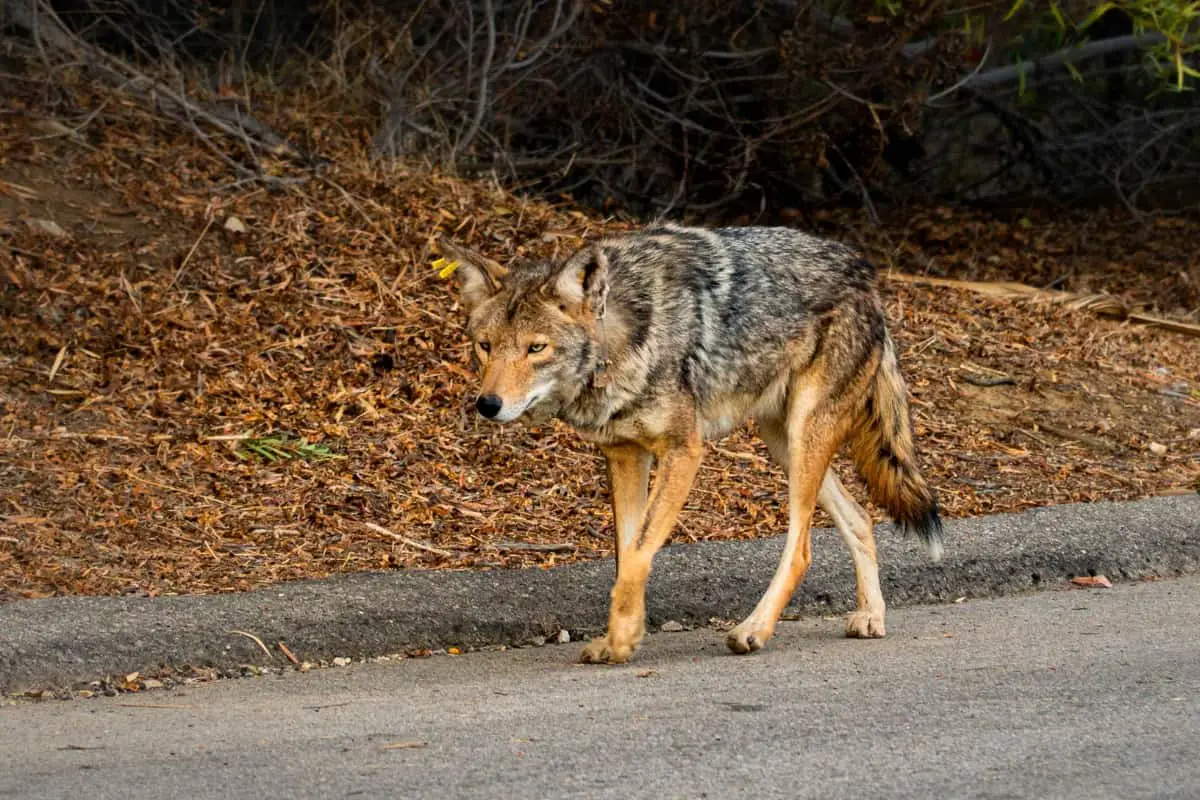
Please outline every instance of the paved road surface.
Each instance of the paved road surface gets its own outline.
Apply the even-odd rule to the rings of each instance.
[[[895,610],[889,618],[887,640],[855,641],[839,638],[840,621],[817,619],[785,624],[767,650],[750,657],[727,656],[715,630],[653,635],[632,666],[615,668],[572,665],[579,644],[373,664],[90,700],[27,702],[0,708],[0,798],[407,798],[430,797],[799,798],[1200,798],[1200,579],[1190,578],[1096,590],[1052,591],[1017,598]]]
[[[241,664],[281,664],[282,656],[264,654],[250,638],[230,634],[234,629],[252,633],[271,645],[282,640],[303,660],[326,663],[336,657],[376,657],[412,648],[525,644],[567,628],[574,635],[603,631],[615,564],[608,558],[557,567],[479,571],[399,570],[346,574],[320,580],[287,582],[244,593],[165,597],[61,597],[0,603],[0,694],[58,687],[136,671],[151,675],[165,665],[208,665],[236,672]],[[1119,503],[1086,503],[1034,508],[1025,512],[946,521],[947,557],[932,564],[914,537],[903,537],[890,523],[878,525],[883,591],[892,608],[973,598],[1015,595],[1033,589],[1060,585],[1073,576],[1098,573],[1135,579],[1200,573],[1200,493]],[[731,618],[751,612],[778,564],[784,536],[765,539],[675,544],[656,556],[646,607],[655,627],[669,620],[703,625],[714,616]],[[817,615],[849,610],[855,594],[852,564],[835,530],[814,532],[814,564],[789,605],[796,614]]]

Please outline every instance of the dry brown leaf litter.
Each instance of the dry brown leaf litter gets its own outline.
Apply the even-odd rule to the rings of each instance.
[[[355,570],[422,568],[469,569],[553,564],[610,554],[609,518],[599,457],[560,426],[498,429],[479,422],[469,410],[473,384],[452,291],[429,268],[431,236],[447,232],[498,257],[563,254],[614,224],[570,208],[523,200],[489,185],[369,164],[353,133],[325,132],[332,167],[301,190],[274,194],[248,186],[217,190],[235,180],[209,151],[130,103],[88,128],[88,145],[31,136],[31,110],[12,98],[0,129],[0,468],[0,598],[79,594],[223,592]],[[1200,470],[1200,347],[1187,337],[1123,325],[1045,305],[991,300],[955,290],[884,284],[888,308],[912,390],[924,465],[949,516],[965,516],[1063,502],[1132,498],[1198,486]],[[1086,273],[1088,244],[1055,254],[1056,243],[1078,237],[1077,220],[1014,223],[933,209],[934,238],[917,221],[876,232],[832,216],[810,222],[861,240],[886,264],[978,279],[1007,259],[1036,278],[1053,273],[1057,257],[1070,264],[1077,288],[1111,291],[1162,308],[1191,284],[1181,278],[1165,293],[1139,285],[1137,275],[1186,275],[1179,242],[1200,236],[1200,220],[1178,218],[1122,243],[1137,259],[1107,259]],[[674,538],[688,542],[779,534],[787,522],[779,507],[782,480],[754,439],[744,432],[712,446]],[[239,437],[284,431],[345,456],[327,461],[239,459]],[[52,220],[67,234],[53,233],[35,220]],[[245,234],[225,226],[230,216],[245,225]],[[1014,230],[1037,241],[1020,248]]]

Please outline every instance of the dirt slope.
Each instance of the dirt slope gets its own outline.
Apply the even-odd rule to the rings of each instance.
[[[7,92],[0,123],[0,599],[81,593],[237,591],[282,580],[369,569],[511,567],[609,554],[609,523],[598,455],[559,427],[501,430],[479,424],[469,410],[473,384],[453,294],[428,266],[434,232],[447,231],[501,259],[520,254],[560,255],[615,224],[571,208],[520,199],[490,185],[372,164],[353,128],[318,130],[329,166],[319,178],[275,192],[247,182],[196,138],[128,103],[114,102],[76,133],[29,97]],[[1071,501],[1128,498],[1193,489],[1200,483],[1200,340],[1037,304],[989,300],[965,292],[884,282],[888,308],[912,391],[923,463],[950,517]],[[1186,279],[1151,291],[1139,275],[1186,275],[1180,243],[1200,241],[1200,219],[1172,219],[1122,237],[1117,226],[1095,221],[1103,246],[1079,244],[1079,220],[1045,218],[1008,221],[935,209],[877,231],[847,216],[799,219],[797,223],[864,243],[883,264],[977,278],[1010,262],[1040,281],[1069,261],[1067,288],[1107,289],[1163,306],[1186,305]],[[787,524],[778,504],[782,482],[757,442],[743,432],[713,446],[678,529],[677,541],[775,535]],[[324,449],[273,462],[252,453],[243,438],[276,432]],[[81,94],[81,117],[105,99]]]

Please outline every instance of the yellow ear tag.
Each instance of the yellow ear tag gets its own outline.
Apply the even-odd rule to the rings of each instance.
[[[438,271],[438,277],[442,279],[449,278],[460,264],[456,261],[448,260],[445,258],[439,258],[432,262],[432,267]]]

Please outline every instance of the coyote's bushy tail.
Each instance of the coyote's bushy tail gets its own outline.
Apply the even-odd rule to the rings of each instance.
[[[851,455],[858,469],[865,479],[873,502],[885,509],[906,532],[915,532],[924,544],[932,560],[939,561],[943,551],[942,525],[935,495],[917,468],[916,453],[905,383],[899,369],[894,344],[888,335],[876,374],[870,384],[860,420],[856,424],[850,440]]]

